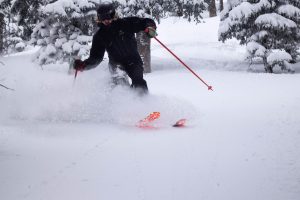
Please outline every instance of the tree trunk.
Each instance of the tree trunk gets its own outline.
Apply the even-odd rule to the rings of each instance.
[[[216,5],[215,0],[210,0],[209,7],[209,17],[213,17],[217,16],[216,7]]]
[[[264,69],[265,67],[265,72],[269,73],[273,73],[273,69],[272,66],[270,66],[267,62],[267,58],[265,57],[263,57]]]
[[[219,8],[221,12],[224,8],[224,4],[223,0],[220,0],[220,7]]]
[[[144,32],[140,32],[136,34],[138,50],[142,58],[144,65],[144,72],[146,73],[150,73],[151,71],[151,50],[150,52],[151,41],[149,37]]]
[[[4,14],[0,12],[0,54],[2,54],[4,50],[4,31],[5,25],[4,18]]]

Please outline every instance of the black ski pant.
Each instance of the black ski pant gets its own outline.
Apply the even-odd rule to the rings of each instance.
[[[131,87],[134,88],[141,90],[143,92],[147,93],[148,91],[147,83],[146,82],[143,77],[143,73],[144,69],[143,70],[143,65],[142,61],[138,59],[130,60],[123,62],[117,62],[111,59],[109,61],[110,72],[113,74],[117,69],[118,68],[126,72],[127,75],[131,78],[132,82],[132,83]]]

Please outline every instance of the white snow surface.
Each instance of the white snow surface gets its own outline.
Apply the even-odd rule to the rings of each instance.
[[[152,58],[153,72],[145,75],[150,91],[148,96],[140,97],[128,88],[120,87],[110,88],[110,75],[107,69],[107,59],[95,69],[78,74],[76,82],[73,75],[68,75],[68,64],[47,65],[42,68],[30,61],[37,49],[0,58],[5,65],[0,65],[0,83],[14,89],[14,92],[0,87],[0,199],[7,200],[84,200],[120,200],[230,200],[298,200],[300,195],[300,95],[299,91],[300,79],[300,65],[295,65],[295,74],[268,74],[247,71],[247,65],[244,61],[245,47],[239,46],[237,41],[233,40],[223,43],[217,41],[219,18],[214,17],[199,25],[172,18],[164,20],[158,27],[159,39],[187,63],[198,74],[213,87],[214,91],[210,91],[155,41],[152,41]],[[154,123],[155,129],[142,129],[135,127],[135,123],[153,111],[161,111],[161,118]],[[170,125],[180,118],[187,118],[186,128],[174,128]]]

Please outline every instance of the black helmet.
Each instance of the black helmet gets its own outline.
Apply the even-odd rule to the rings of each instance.
[[[111,3],[105,3],[107,4],[102,4],[98,7],[97,14],[98,18],[100,21],[112,19],[115,17],[115,8],[113,4]]]

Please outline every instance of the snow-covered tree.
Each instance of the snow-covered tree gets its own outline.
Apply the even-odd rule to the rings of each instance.
[[[159,21],[162,16],[163,12],[161,5],[158,2],[146,0],[147,1],[141,0],[126,0],[123,2],[114,1],[114,2],[118,8],[119,14],[122,16],[134,16],[143,17],[154,18]]]
[[[26,42],[24,39],[24,29],[23,27],[18,25],[18,22],[16,17],[11,17],[13,18],[7,18],[5,19],[6,25],[6,32],[5,43],[6,51],[7,53],[20,52],[24,50],[26,46]]]
[[[41,18],[39,10],[43,4],[48,1],[42,0],[14,0],[11,9],[11,13],[15,16],[17,17],[17,25],[22,27],[23,31],[23,39],[27,41],[29,40],[33,30],[34,26],[39,22]]]
[[[0,6],[3,14],[2,26],[3,44],[3,48],[7,54],[16,51],[21,51],[25,48],[26,44],[29,39],[34,26],[37,22],[40,17],[38,10],[43,1],[44,0],[3,0]]]
[[[237,38],[241,44],[247,44],[248,59],[251,60],[259,58],[263,61],[266,72],[273,72],[274,67],[278,66],[283,70],[290,70],[288,67],[288,62],[295,62],[299,53],[298,51],[300,40],[299,28],[300,12],[299,0],[228,0],[226,5],[221,15],[221,21],[219,29],[219,40],[224,41],[231,38]]]
[[[177,15],[177,16],[181,16],[187,19],[188,19],[189,22],[193,20],[192,19],[198,23],[199,22],[201,22],[202,18],[202,13],[208,8],[208,4],[205,3],[205,0],[174,0],[166,10],[171,13],[175,11]]]
[[[186,18],[190,21],[193,19],[197,22],[201,21],[202,17],[201,15],[208,5],[202,0],[126,0],[122,2],[121,1],[117,1],[121,7],[121,11],[123,15],[128,16],[137,15],[142,17],[151,16],[159,23],[160,19],[170,14]]]
[[[2,54],[4,46],[4,27],[5,25],[4,16],[3,12],[0,11],[0,54]]]
[[[4,50],[6,45],[5,46],[6,30],[5,32],[6,24],[6,16],[9,12],[8,10],[11,5],[11,1],[9,0],[0,0],[0,53],[2,54]]]
[[[56,0],[56,1],[46,4],[41,11],[44,16],[44,20],[38,24],[34,29],[32,35],[31,43],[42,46],[37,55],[38,62],[41,64],[54,63],[58,61],[66,61],[72,56],[77,56],[82,57],[88,55],[90,49],[89,44],[91,42],[94,29],[96,25],[95,20],[96,14],[96,10],[99,0]]]
[[[208,5],[206,4],[205,4],[204,0],[186,0],[184,1],[183,2],[183,17],[187,19],[188,19],[189,22],[192,21],[192,17],[196,22],[201,22],[201,18],[202,20],[203,18],[201,14],[207,9]]]

